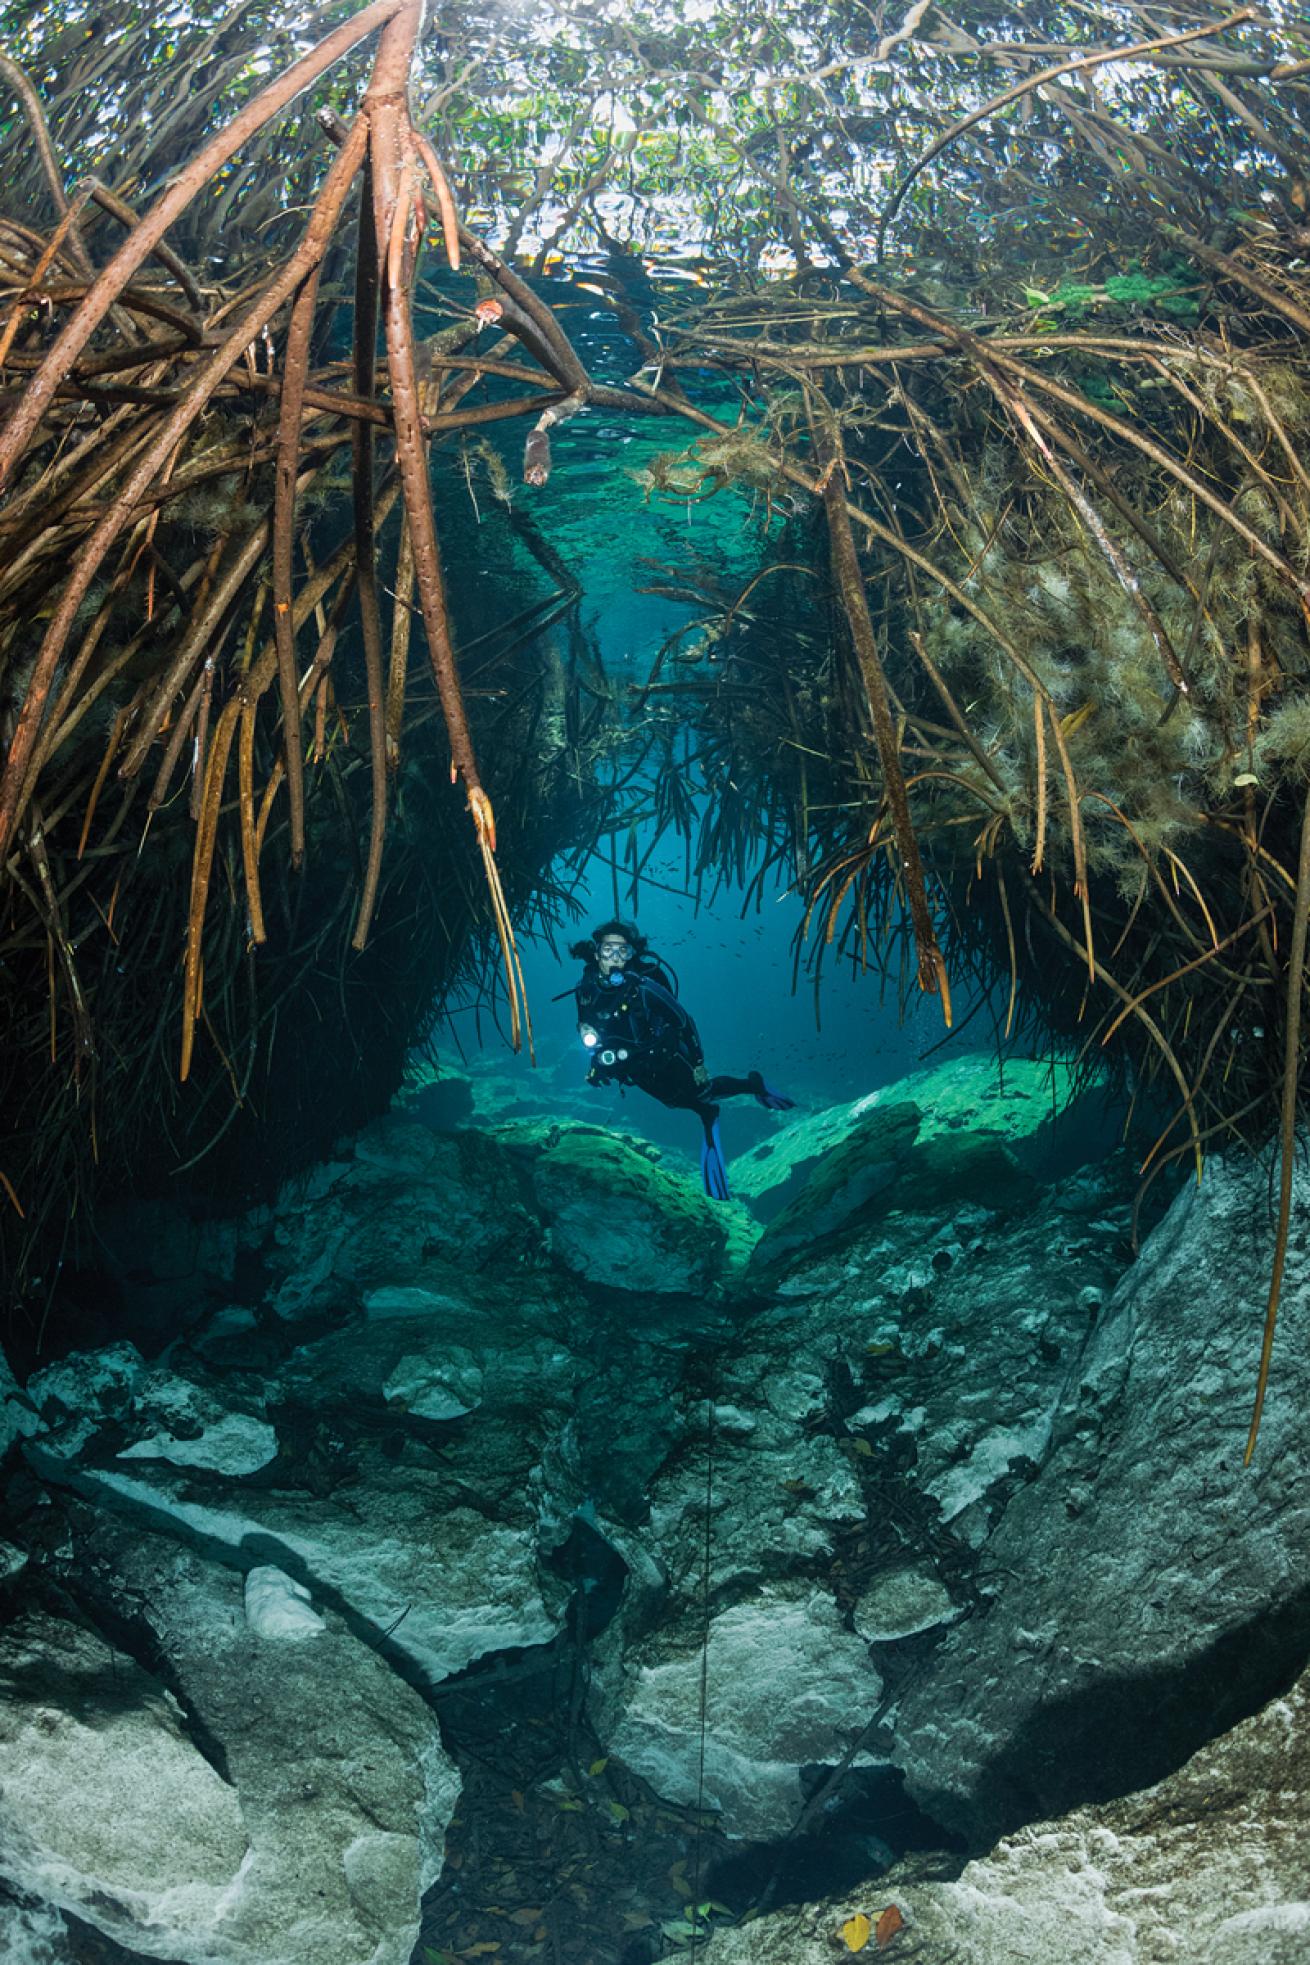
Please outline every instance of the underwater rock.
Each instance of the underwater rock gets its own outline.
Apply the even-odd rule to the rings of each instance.
[[[275,1566],[259,1566],[249,1571],[245,1579],[244,1602],[247,1625],[255,1636],[277,1640],[299,1640],[323,1632],[327,1627],[324,1619],[313,1610],[309,1590]]]
[[[593,1283],[624,1291],[657,1294],[697,1294],[705,1290],[722,1270],[726,1233],[715,1207],[685,1175],[662,1166],[625,1139],[599,1129],[542,1123],[514,1127],[516,1150],[529,1156],[537,1205],[548,1226],[550,1252],[564,1268]]]
[[[12,1372],[4,1355],[0,1352],[0,1462],[16,1443],[38,1431],[44,1423],[29,1394],[25,1393]]]
[[[54,1908],[33,1900],[20,1900],[0,1894],[0,1955],[11,1965],[75,1965],[76,1957],[66,1920]]]
[[[59,1361],[30,1376],[26,1395],[48,1425],[74,1416],[90,1427],[102,1418],[127,1411],[147,1367],[135,1345],[122,1341],[95,1351],[71,1353]]]
[[[83,1627],[32,1610],[0,1630],[0,1871],[16,1889],[76,1913],[150,1956],[176,1958],[188,1935],[217,1923],[234,1880],[248,1857],[248,1836],[237,1792],[209,1763],[189,1736],[178,1703],[158,1681]],[[215,1946],[187,1947],[185,1961],[219,1959]]]
[[[861,1223],[881,1200],[889,1205],[918,1133],[922,1116],[919,1106],[908,1101],[864,1111],[851,1129],[824,1148],[784,1207],[771,1219],[751,1255],[747,1278],[758,1285],[798,1255],[812,1254]]]
[[[416,1416],[436,1421],[453,1419],[473,1411],[481,1402],[484,1375],[472,1353],[459,1346],[444,1347],[439,1362],[419,1352],[407,1352],[398,1360],[382,1388],[389,1405],[398,1406]]]
[[[1256,1707],[1310,1647],[1310,1535],[1304,1426],[1310,1386],[1310,1178],[1299,1172],[1271,1389],[1252,1467],[1241,1468],[1272,1244],[1265,1171],[1256,1159],[1210,1158],[1202,1185],[1186,1184],[1103,1310],[1095,1307],[1079,1348],[1048,1332],[1068,1363],[1049,1421],[1035,1413],[997,1449],[995,1414],[957,1470],[966,1475],[1028,1437],[1032,1458],[986,1542],[990,1614],[957,1626],[903,1697],[896,1721],[896,1754],[911,1793],[930,1813],[979,1842],[1023,1819],[1156,1780],[1217,1729]],[[972,1387],[986,1410],[991,1379],[974,1367]],[[951,1471],[931,1484],[945,1498]]]
[[[161,1459],[179,1467],[192,1467],[239,1477],[256,1471],[276,1458],[278,1447],[276,1431],[268,1421],[254,1412],[231,1409],[232,1392],[228,1389],[226,1405],[213,1391],[165,1367],[155,1367],[132,1386],[132,1425],[151,1429],[116,1454],[119,1459]]]
[[[869,1643],[893,1641],[954,1621],[963,1613],[935,1573],[927,1567],[903,1567],[883,1573],[861,1595],[853,1608],[852,1620],[855,1631]]]
[[[435,1134],[418,1123],[389,1117],[356,1140],[356,1159],[339,1165],[324,1192],[308,1193],[291,1186],[278,1199],[265,1261],[274,1278],[272,1308],[288,1321],[339,1311],[357,1302],[362,1294],[408,1282],[423,1265],[467,1276],[493,1265],[509,1269],[534,1260],[542,1239],[519,1162],[486,1133]]]
[[[955,1210],[977,1203],[994,1211],[1017,1207],[1030,1198],[1034,1184],[1000,1134],[965,1131],[921,1137],[921,1108],[908,1102],[868,1109],[811,1167],[784,1207],[767,1224],[752,1253],[746,1277],[747,1286],[757,1289],[773,1284],[801,1259],[826,1254],[892,1211],[940,1218],[944,1204]]]
[[[731,1836],[763,1840],[786,1834],[802,1806],[801,1769],[843,1759],[873,1713],[882,1689],[863,1643],[846,1632],[831,1597],[803,1587],[771,1587],[714,1615],[708,1630],[703,1801]],[[702,1647],[655,1633],[627,1662],[624,1688],[605,1732],[608,1750],[645,1778],[662,1797],[681,1805],[694,1805],[700,1793]]]
[[[844,1105],[824,1107],[789,1120],[756,1147],[733,1158],[733,1187],[758,1218],[767,1222],[783,1210],[825,1156],[864,1126],[872,1114],[909,1101],[920,1108],[919,1142],[977,1134],[999,1137],[1016,1152],[1027,1170],[1048,1177],[1054,1171],[1053,1148],[1072,1154],[1091,1132],[1090,1119],[1102,1100],[1096,1079],[1089,1086],[1067,1061],[1008,1059],[1000,1072],[989,1053],[966,1053],[906,1077]]]
[[[392,1461],[362,1469],[356,1458],[321,1496],[214,1479],[202,1486],[161,1462],[143,1462],[134,1471],[62,1454],[59,1440],[48,1446],[28,1441],[27,1451],[37,1471],[108,1510],[179,1537],[243,1568],[253,1555],[305,1581],[372,1643],[387,1641],[425,1678],[436,1683],[491,1651],[549,1641],[560,1623],[542,1599],[530,1525],[498,1521],[467,1505],[454,1507],[448,1482],[436,1470]]]
[[[138,1761],[79,1742],[82,1758],[43,1765],[47,1739],[78,1735],[84,1717],[76,1684],[56,1688],[69,1707],[52,1729],[30,1709],[28,1757],[64,1795],[61,1813],[39,1815],[20,1779],[20,1836],[41,1835],[42,1865],[17,1874],[18,1883],[107,1932],[135,1952],[196,1965],[406,1965],[419,1930],[419,1899],[438,1868],[442,1834],[455,1805],[459,1782],[441,1747],[435,1718],[416,1693],[334,1619],[309,1643],[272,1642],[249,1629],[242,1608],[242,1578],[158,1538],[101,1519],[81,1548],[84,1576],[113,1575],[129,1599],[149,1606],[149,1644],[183,1704],[100,1639],[78,1631],[111,1717],[110,1743],[133,1742],[150,1718]]]
[[[982,1965],[1160,1965],[1161,1960],[1217,1958],[1229,1965],[1301,1965],[1310,1952],[1310,1682],[1303,1677],[1289,1692],[1211,1743],[1157,1786],[1021,1829],[966,1866],[953,1881],[930,1875],[927,1865],[910,1858],[855,1894],[777,1912],[716,1936],[704,1949],[710,1965],[826,1965],[848,1951],[840,1933],[849,1919],[864,1914],[874,1923],[894,1903],[904,1920],[907,1955]]]

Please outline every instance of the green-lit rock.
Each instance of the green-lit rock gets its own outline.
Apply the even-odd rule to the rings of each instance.
[[[585,1279],[625,1290],[669,1294],[701,1293],[723,1272],[727,1236],[719,1205],[708,1200],[691,1179],[660,1164],[658,1151],[603,1129],[524,1119],[499,1129],[497,1136],[529,1159],[537,1207],[547,1226],[550,1250],[559,1264]]]
[[[821,1158],[861,1129],[870,1115],[910,1100],[921,1109],[920,1148],[935,1138],[985,1133],[1006,1142],[1032,1171],[1047,1177],[1054,1171],[1051,1152],[1082,1136],[1095,1148],[1095,1129],[1088,1106],[1100,1096],[1096,1085],[1089,1090],[1068,1061],[1012,1059],[999,1066],[991,1054],[966,1054],[916,1073],[854,1101],[802,1115],[732,1161],[733,1188],[759,1220],[770,1221],[796,1196]],[[1077,1102],[1078,1118],[1065,1117]]]
[[[858,1226],[896,1191],[911,1157],[923,1115],[918,1106],[908,1101],[867,1110],[850,1129],[812,1162],[791,1199],[770,1222],[753,1252],[747,1273],[753,1282],[775,1274],[801,1253],[817,1251]]]

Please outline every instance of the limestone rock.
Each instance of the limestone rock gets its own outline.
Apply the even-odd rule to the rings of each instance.
[[[508,1269],[533,1260],[542,1237],[518,1163],[499,1143],[480,1132],[438,1135],[414,1121],[390,1117],[359,1137],[354,1161],[340,1165],[325,1192],[308,1195],[293,1186],[278,1197],[269,1265],[278,1279],[272,1302],[278,1315],[291,1320],[339,1310],[368,1292],[419,1279],[419,1272],[430,1265],[465,1279],[492,1264]]]
[[[393,1965],[407,1965],[418,1932],[420,1896],[438,1868],[442,1834],[457,1797],[459,1783],[441,1747],[434,1717],[418,1696],[335,1620],[310,1643],[274,1643],[250,1630],[242,1613],[242,1579],[156,1537],[103,1521],[85,1553],[112,1568],[158,1620],[152,1636],[219,1769],[202,1760],[188,1740],[176,1794],[127,1766],[87,1761],[59,1776],[67,1800],[59,1820],[45,1824],[41,1878],[26,1885],[140,1953],[190,1965]],[[135,1712],[143,1695],[123,1696],[137,1669],[95,1640],[98,1670],[116,1711]],[[109,1833],[124,1847],[113,1872],[98,1858],[96,1836]],[[152,1737],[149,1750],[165,1769],[168,1755]],[[192,1824],[204,1797],[203,1836]],[[235,1825],[218,1844],[216,1823]],[[40,1739],[31,1755],[41,1765]]]
[[[891,1642],[953,1621],[963,1613],[933,1570],[922,1566],[908,1566],[883,1573],[862,1594],[853,1608],[852,1619],[856,1632],[869,1643]]]
[[[29,1394],[25,1394],[13,1374],[4,1356],[0,1352],[0,1462],[16,1443],[41,1429],[43,1422]]]
[[[822,1592],[774,1588],[719,1612],[710,1624],[706,1684],[704,1805],[719,1811],[728,1834],[762,1840],[784,1835],[803,1806],[800,1770],[808,1764],[839,1761],[868,1721],[881,1693],[881,1683],[869,1663],[866,1647],[842,1628],[834,1603]],[[629,1664],[617,1715],[607,1730],[607,1746],[671,1802],[694,1804],[699,1791],[702,1656],[699,1644],[673,1646],[658,1638],[639,1648]]]
[[[758,1282],[800,1254],[811,1255],[837,1236],[855,1227],[881,1199],[885,1201],[897,1187],[923,1117],[917,1105],[907,1102],[871,1108],[861,1114],[846,1133],[822,1150],[786,1205],[770,1222],[752,1253],[749,1275]]]
[[[253,1568],[245,1577],[244,1602],[247,1625],[257,1637],[295,1641],[319,1634],[327,1628],[324,1619],[313,1610],[308,1589],[274,1566],[266,1565]]]
[[[26,1448],[35,1467],[120,1516],[167,1530],[200,1548],[223,1551],[235,1565],[255,1557],[297,1576],[352,1618],[374,1643],[391,1631],[389,1642],[434,1684],[491,1651],[549,1641],[558,1629],[558,1616],[543,1600],[531,1528],[490,1519],[467,1505],[457,1505],[440,1474],[395,1462],[363,1471],[324,1496],[234,1485],[208,1490],[193,1487],[165,1463],[144,1462],[130,1470],[69,1458],[33,1440]]]
[[[1310,1508],[1306,1500],[1304,1414],[1310,1401],[1310,1179],[1300,1173],[1272,1379],[1258,1451],[1248,1471],[1241,1464],[1272,1249],[1264,1170],[1254,1159],[1209,1159],[1202,1186],[1187,1182],[1069,1361],[1060,1390],[1037,1431],[1037,1414],[1017,1427],[993,1411],[964,1459],[931,1484],[948,1511],[952,1479],[1021,1446],[1027,1471],[989,1536],[986,1565],[997,1580],[989,1615],[956,1627],[900,1704],[896,1752],[913,1795],[932,1813],[979,1841],[1032,1814],[1157,1778],[1213,1732],[1266,1695],[1296,1643],[1299,1581],[1310,1571]],[[974,1375],[987,1408],[990,1379]],[[998,1418],[1010,1436],[995,1446]]]
[[[870,1115],[907,1101],[921,1108],[920,1142],[982,1134],[1000,1140],[1020,1155],[1027,1170],[1048,1177],[1056,1170],[1053,1150],[1089,1137],[1089,1111],[1100,1097],[1095,1085],[1086,1090],[1070,1064],[1056,1060],[1007,1059],[1000,1072],[989,1054],[965,1054],[923,1070],[848,1103],[799,1114],[732,1162],[734,1186],[761,1220],[770,1220],[786,1206],[822,1158],[865,1124]],[[949,1189],[937,1197],[949,1205]]]
[[[870,1884],[863,1894],[785,1910],[714,1938],[705,1951],[709,1965],[828,1965],[845,1951],[839,1932],[851,1915],[875,1918],[892,1903],[904,1915],[906,1955],[949,1959],[965,1965],[1170,1965],[1170,1961],[1213,1957],[1231,1965],[1301,1965],[1310,1951],[1310,1684],[1304,1677],[1290,1692],[1212,1743],[1156,1787],[1014,1832],[950,1881],[927,1880],[908,1862]]]
[[[278,1450],[275,1428],[257,1411],[232,1409],[235,1399],[229,1387],[221,1398],[214,1388],[161,1366],[137,1379],[132,1389],[132,1426],[142,1429],[142,1436],[117,1452],[120,1459],[159,1459],[180,1467],[192,1467],[239,1477],[256,1471],[274,1459]]]
[[[438,1360],[419,1352],[406,1352],[397,1362],[383,1388],[387,1402],[420,1417],[438,1421],[460,1417],[474,1410],[481,1402],[484,1375],[474,1355],[462,1346],[449,1346]]]
[[[591,1282],[617,1290],[658,1294],[701,1293],[722,1269],[726,1234],[712,1204],[686,1176],[666,1169],[625,1140],[596,1129],[552,1126],[530,1162],[538,1207],[548,1224],[551,1253],[565,1268]]]
[[[217,1923],[229,1888],[248,1857],[248,1835],[236,1791],[204,1758],[187,1734],[177,1703],[156,1681],[90,1631],[34,1611],[9,1624],[0,1636],[0,1866],[11,1885],[80,1914],[153,1956],[176,1957],[179,1934]],[[188,1959],[216,1957],[209,1946],[188,1950]]]

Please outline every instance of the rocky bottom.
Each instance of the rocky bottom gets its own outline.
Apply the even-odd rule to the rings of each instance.
[[[1118,1154],[1083,1166],[1069,1146],[1100,1124],[1048,1067],[964,1059],[848,1106],[777,1123],[737,1164],[739,1202],[716,1208],[648,1142],[545,1117],[472,1111],[449,1133],[397,1111],[271,1209],[223,1223],[136,1207],[112,1226],[102,1325],[62,1358],[22,1360],[0,1408],[5,1477],[0,1535],[0,1940],[19,1965],[448,1965],[449,1960],[637,1965],[671,1954],[802,1965],[860,1951],[927,1960],[1171,1960],[1216,1943],[1237,1960],[1305,1957],[1310,1948],[1300,1672],[1310,1651],[1304,1403],[1310,1369],[1310,1194],[1299,1191],[1274,1384],[1255,1465],[1239,1465],[1269,1257],[1265,1170],[1216,1159],[1132,1252],[1132,1170]]]

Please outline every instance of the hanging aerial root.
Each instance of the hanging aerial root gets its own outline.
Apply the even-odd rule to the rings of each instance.
[[[217,173],[259,130],[355,45],[405,7],[412,6],[412,0],[377,0],[351,17],[254,98],[176,176],[99,275],[55,341],[0,434],[0,487],[30,442],[55,395],[97,327],[168,230]]]
[[[919,985],[922,991],[941,995],[946,1025],[951,1026],[952,1010],[946,967],[932,920],[917,837],[912,822],[886,679],[878,650],[846,502],[840,440],[830,419],[822,423],[812,417],[834,577],[851,635],[873,722],[874,734],[915,936]]]
[[[1300,1041],[1308,932],[1310,925],[1310,791],[1306,793],[1301,827],[1295,905],[1287,968],[1284,1051],[1280,1123],[1280,1180],[1276,1234],[1254,1406],[1242,1464],[1249,1465],[1257,1442],[1265,1400],[1287,1254],[1293,1188],[1297,1106],[1301,1066]]]
[[[373,430],[361,421],[352,430],[352,511],[370,737],[371,814],[369,848],[352,945],[359,952],[365,947],[379,889],[387,812],[387,770],[384,709],[382,703],[382,632],[376,569]],[[370,157],[362,173],[354,304],[353,383],[360,396],[371,400],[375,390],[380,268],[374,185],[374,166]]]
[[[361,117],[333,162],[302,240],[289,262],[243,313],[164,422],[108,510],[81,549],[38,653],[0,781],[0,856],[18,823],[27,769],[38,738],[56,668],[83,601],[99,567],[183,435],[194,424],[224,378],[322,256],[330,240],[344,197],[363,157],[368,138],[368,123]]]
[[[420,18],[418,6],[407,6],[386,26],[364,105],[370,120],[370,164],[373,188],[373,219],[380,270],[386,350],[394,419],[395,448],[414,565],[414,575],[435,678],[451,748],[452,776],[463,780],[479,846],[506,970],[514,1046],[521,1044],[520,992],[522,979],[495,855],[495,826],[491,803],[481,785],[454,651],[428,471],[414,346],[411,301],[424,215],[416,184],[415,138],[405,105],[405,89]],[[384,743],[380,675],[369,683],[371,714],[377,697],[375,750]]]

